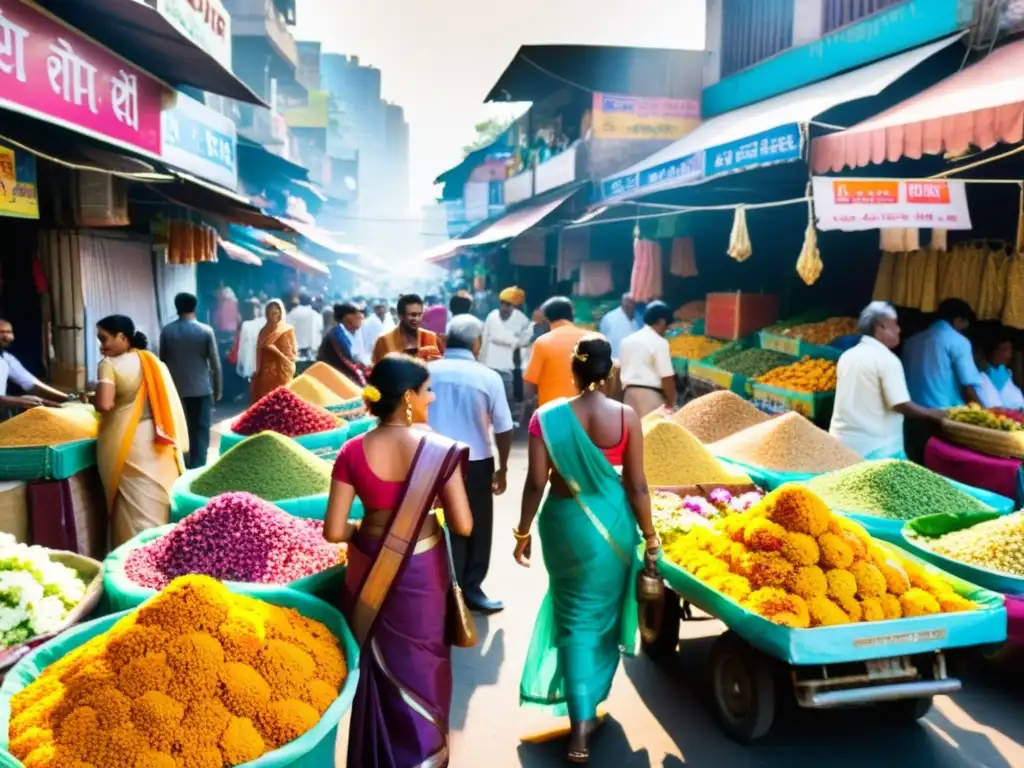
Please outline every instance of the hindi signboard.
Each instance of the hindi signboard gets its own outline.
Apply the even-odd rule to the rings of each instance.
[[[593,136],[598,139],[633,139],[676,140],[691,132],[700,123],[700,102],[689,99],[656,98],[604,93],[595,93],[593,97],[593,112],[592,116]]]
[[[813,177],[814,206],[818,229],[825,231],[833,230],[852,231],[898,228],[937,228],[953,230],[967,230],[972,228],[964,181],[958,180],[898,180],[859,178],[837,178]]]

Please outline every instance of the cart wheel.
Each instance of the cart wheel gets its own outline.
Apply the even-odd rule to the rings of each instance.
[[[768,733],[775,717],[776,693],[774,670],[771,660],[731,632],[726,632],[716,641],[711,658],[713,691],[717,713],[727,733],[735,740],[746,743],[760,739]]]
[[[659,632],[654,640],[650,642],[642,641],[642,651],[657,663],[668,661],[674,656],[678,648],[681,618],[682,614],[680,597],[673,591],[666,589]]]
[[[927,716],[933,706],[933,696],[900,700],[882,703],[880,706],[884,717],[887,721],[907,723],[913,723]]]

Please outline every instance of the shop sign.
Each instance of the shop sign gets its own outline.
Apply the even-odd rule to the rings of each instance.
[[[232,70],[231,18],[220,0],[156,0],[156,8],[176,29],[215,59],[227,70]]]
[[[964,181],[958,180],[891,180],[813,177],[814,205],[818,229],[825,231],[833,230],[852,231],[897,228],[938,228],[956,230],[970,230],[971,224]]]
[[[38,191],[35,156],[27,151],[19,150],[0,141],[0,216],[33,219],[39,219]]]
[[[800,160],[802,153],[802,147],[800,126],[795,123],[782,126],[732,142],[705,149],[705,163],[704,174],[705,178],[711,178],[718,175],[749,170],[757,167]]]
[[[651,190],[665,184],[679,185],[697,182],[703,177],[704,152],[699,152],[660,164],[638,172],[610,178],[602,181],[601,188],[602,199],[606,199]]]
[[[681,138],[692,131],[700,123],[700,102],[689,99],[655,98],[603,93],[595,93],[593,97],[592,124],[594,137],[600,139],[647,139],[673,141]]]
[[[237,189],[238,184],[236,127],[231,119],[182,93],[178,93],[175,109],[165,111],[162,116],[162,146],[161,157],[170,164],[202,178],[233,190]]]
[[[77,131],[112,144],[158,156],[160,149],[162,83],[129,64],[89,38],[20,0],[0,0],[0,106]]]

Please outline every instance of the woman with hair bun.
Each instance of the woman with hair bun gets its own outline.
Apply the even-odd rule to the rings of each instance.
[[[521,682],[521,704],[540,706],[571,720],[568,761],[582,764],[589,760],[589,738],[598,725],[597,706],[608,696],[622,651],[634,654],[638,622],[636,550],[641,530],[646,543],[646,568],[653,573],[661,545],[652,525],[650,497],[644,474],[641,420],[633,409],[605,397],[601,389],[613,367],[611,345],[602,335],[588,334],[577,343],[571,354],[571,369],[579,396],[551,402],[536,412],[529,426],[529,463],[518,528],[513,529],[515,562],[530,567],[532,525],[547,487],[548,494],[538,519],[544,564],[549,578],[549,590],[537,618]],[[621,479],[615,467],[622,466]]]
[[[350,541],[342,606],[361,649],[359,682],[353,706],[348,747],[348,765],[375,768],[449,764],[449,721],[452,691],[451,651],[446,630],[450,584],[447,544],[433,509],[438,497],[444,506],[445,524],[453,534],[469,536],[473,523],[463,479],[469,448],[422,428],[432,396],[427,367],[419,360],[401,353],[390,353],[373,367],[363,394],[367,409],[380,421],[376,429],[346,442],[336,459],[323,536],[330,542]],[[358,495],[366,514],[357,530],[348,523],[350,508]]]
[[[147,351],[147,338],[126,315],[112,315],[97,322],[97,336],[103,357],[98,366],[95,406],[101,416],[97,447],[98,468],[105,490],[111,522],[111,544],[116,547],[147,529],[168,524],[171,486],[184,471],[183,455],[189,448],[187,427],[178,393],[167,368],[156,356]]]

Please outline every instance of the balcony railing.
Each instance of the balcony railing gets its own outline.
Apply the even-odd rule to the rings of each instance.
[[[506,205],[510,205],[530,199],[534,194],[534,173],[533,169],[527,169],[508,179],[504,182],[504,200]]]
[[[535,170],[535,183],[534,194],[539,194],[572,182],[576,180],[577,145],[573,144],[569,148],[550,158],[545,162],[537,166]]]
[[[265,37],[277,52],[290,66],[293,71],[298,65],[299,57],[297,44],[285,16],[278,9],[273,0],[225,0],[226,6],[232,17],[232,36],[238,38]]]

